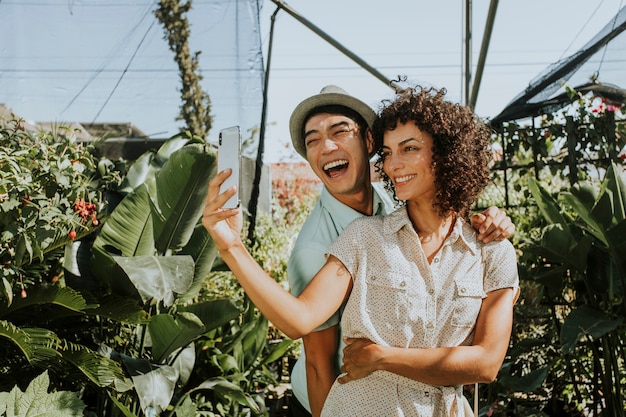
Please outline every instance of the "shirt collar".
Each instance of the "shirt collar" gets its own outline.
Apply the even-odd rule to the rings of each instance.
[[[457,218],[450,235],[446,240],[451,244],[459,241],[467,247],[473,255],[477,254],[479,250],[477,235],[474,229],[464,220],[460,218]],[[385,217],[383,229],[385,233],[389,235],[398,233],[402,229],[406,227],[409,231],[414,229],[409,218],[406,206],[404,206]]]
[[[343,229],[350,223],[357,218],[365,216],[363,214],[336,199],[325,187],[322,187],[320,198],[320,202],[323,208],[332,214],[333,221],[342,229]],[[377,215],[385,213],[384,204],[377,192],[376,189],[373,189],[373,213]]]

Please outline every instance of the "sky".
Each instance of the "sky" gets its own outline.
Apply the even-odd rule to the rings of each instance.
[[[162,29],[151,13],[155,2],[151,0],[0,0],[0,100],[25,119],[33,121],[68,121],[131,122],[151,137],[168,137],[176,133],[182,122],[175,121],[179,104],[175,64],[164,40]],[[288,121],[291,112],[299,102],[329,84],[338,85],[377,109],[381,99],[390,97],[394,91],[282,9],[276,15],[270,55],[269,51],[271,17],[277,6],[270,0],[264,0],[260,15],[260,32],[247,28],[242,32],[261,41],[262,55],[246,59],[256,62],[235,62],[225,51],[200,55],[204,79],[213,82],[208,92],[213,100],[214,126],[209,139],[221,128],[245,120],[249,124],[260,123],[260,87],[249,85],[250,80],[259,81],[270,57],[268,90],[265,162],[300,159],[290,148]],[[411,83],[447,89],[450,100],[462,102],[463,56],[463,0],[388,0],[381,2],[358,0],[289,0],[287,5],[389,79],[405,75]],[[574,53],[606,25],[624,5],[624,0],[512,0],[499,2],[475,110],[482,117],[494,117],[540,73],[551,64]],[[234,30],[222,13],[236,0],[195,0],[191,14],[192,50],[202,50],[209,42],[216,44],[212,29],[225,34]],[[490,1],[474,0],[472,4],[471,61],[474,69],[477,63]],[[236,93],[219,81],[237,65],[245,67],[248,78],[240,82]],[[226,109],[236,106],[240,111],[234,117]],[[79,28],[79,23],[89,21],[89,28]],[[85,17],[96,12],[96,18]]]

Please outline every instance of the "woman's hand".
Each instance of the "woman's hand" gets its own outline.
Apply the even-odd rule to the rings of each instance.
[[[240,235],[242,227],[242,216],[240,208],[228,209],[221,208],[225,203],[236,191],[235,187],[226,190],[220,195],[220,187],[224,180],[231,175],[231,170],[227,169],[219,173],[209,181],[208,188],[208,193],[205,202],[205,207],[203,211],[202,223],[211,236],[215,244],[218,251],[227,251],[240,241]]]
[[[344,383],[359,379],[367,376],[376,370],[376,364],[382,357],[381,347],[368,339],[362,338],[348,338],[344,337],[344,341],[346,346],[343,350],[343,364],[340,371],[345,374],[338,378],[338,383]]]

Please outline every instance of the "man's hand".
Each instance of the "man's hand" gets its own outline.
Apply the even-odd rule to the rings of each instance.
[[[493,241],[499,241],[510,238],[515,231],[515,226],[512,222],[510,217],[502,210],[494,206],[492,206],[481,213],[475,214],[470,217],[471,224],[478,232],[478,239],[485,243],[489,243]]]
[[[365,377],[377,370],[376,365],[378,361],[382,358],[382,354],[381,347],[368,339],[362,338],[343,338],[346,346],[343,350],[343,363],[341,370],[343,374],[338,379],[338,383],[344,383]]]

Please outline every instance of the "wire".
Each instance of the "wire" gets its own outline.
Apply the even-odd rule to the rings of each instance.
[[[60,113],[61,116],[65,111],[67,111],[78,98],[87,88],[92,82],[96,80],[101,73],[105,71],[105,64],[103,63],[94,73],[85,84],[74,96],[70,101]],[[138,24],[134,26],[133,30],[124,37],[113,51],[120,49],[122,44],[124,44],[126,40],[128,40],[137,29],[141,23],[148,15],[151,9],[152,5],[148,6],[139,21]],[[141,41],[139,45],[140,46],[149,31],[154,23],[154,20],[148,29],[148,30]],[[131,58],[131,62],[135,55],[137,51],[137,49]],[[122,75],[128,70],[128,64]],[[111,56],[114,52],[108,56]]]
[[[138,52],[147,36],[150,31],[154,25],[157,19],[154,19],[145,33],[141,40],[137,46],[126,67],[120,76],[117,82],[110,93],[98,112],[93,119],[91,123],[93,124],[97,119],[106,106],[113,95],[117,88],[120,84],[124,76],[128,70]]]

